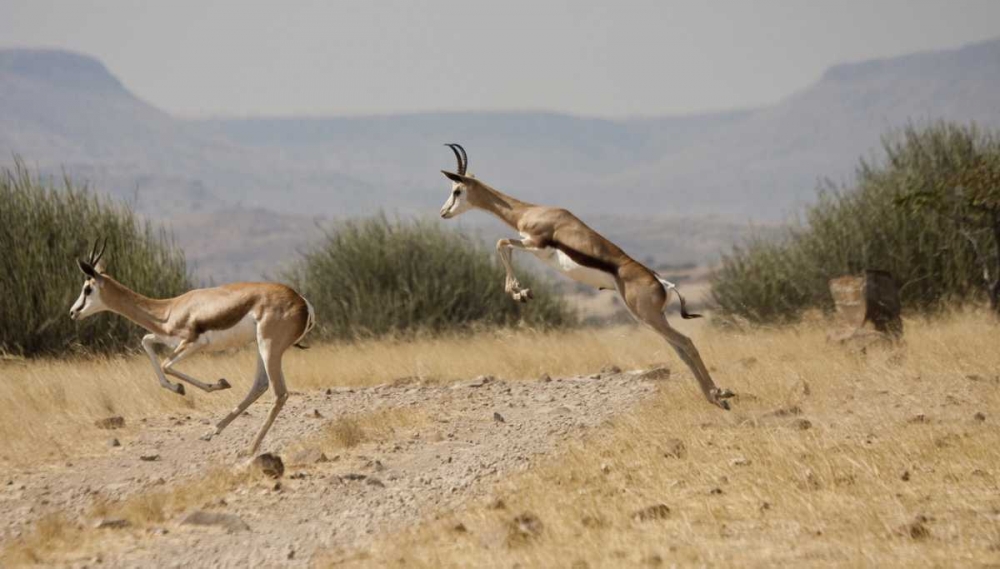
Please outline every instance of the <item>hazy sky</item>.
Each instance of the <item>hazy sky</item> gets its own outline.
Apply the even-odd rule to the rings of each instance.
[[[62,47],[96,56],[137,95],[166,111],[185,116],[224,115],[357,114],[431,110],[540,109],[601,116],[650,115],[758,105],[773,102],[814,81],[832,63],[948,47],[1000,36],[1000,1],[855,0],[815,1],[490,1],[220,1],[0,0],[0,46]]]

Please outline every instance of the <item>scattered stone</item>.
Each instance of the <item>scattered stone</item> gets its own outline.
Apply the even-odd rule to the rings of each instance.
[[[383,488],[386,486],[380,479],[373,477],[368,477],[364,482],[368,485]]]
[[[99,520],[95,526],[96,529],[122,529],[131,525],[129,521],[125,519],[115,518],[107,518]]]
[[[326,395],[328,396],[332,395],[333,392],[331,388],[327,388],[325,392]]]
[[[632,518],[636,521],[642,522],[649,521],[666,519],[670,514],[670,508],[666,505],[661,503],[646,507],[637,511],[632,514]]]
[[[451,528],[453,532],[460,533],[467,533],[468,531],[467,527],[462,523],[460,522]]]
[[[113,448],[116,447],[120,447],[121,445],[120,441],[116,438],[113,438],[108,441],[108,446]]]
[[[324,417],[323,416],[318,409],[314,409],[311,415],[311,417],[319,419]]]
[[[290,458],[290,464],[312,464],[328,462],[329,460],[327,456],[319,449],[314,447],[310,447],[297,452]]]
[[[285,470],[283,462],[280,456],[270,453],[263,453],[252,460],[252,467],[256,469],[265,475],[273,479],[278,479],[283,475]]]
[[[605,463],[603,463],[600,468],[603,473],[608,475],[611,471],[611,469],[609,465]]]
[[[366,479],[367,475],[362,474],[358,473],[349,473],[342,475],[342,478],[347,480],[354,481],[358,481]]]
[[[792,422],[792,426],[800,430],[807,430],[812,427],[812,423],[807,419],[802,418],[798,418]]]
[[[376,472],[381,472],[385,470],[385,466],[381,462],[380,460],[376,459],[374,460],[370,460],[366,462],[365,467],[373,470]]]
[[[785,417],[796,416],[802,414],[802,409],[798,406],[792,406],[785,408],[781,408],[764,414],[764,417]]]
[[[249,531],[250,527],[238,516],[231,514],[215,512],[207,512],[202,510],[198,510],[188,515],[181,523],[184,525],[214,526],[226,529],[228,533],[233,533],[241,531]]]
[[[469,387],[481,387],[495,380],[493,376],[486,375],[482,375],[477,377],[468,384]]]
[[[671,370],[665,366],[658,366],[641,372],[637,377],[638,379],[643,380],[658,381],[671,379]]]
[[[614,375],[622,373],[622,369],[616,365],[612,364],[604,367],[599,371],[603,375]]]
[[[930,531],[926,524],[931,520],[923,515],[917,515],[912,522],[904,525],[897,529],[897,533],[915,540],[922,540],[930,537]]]
[[[926,415],[921,413],[914,416],[909,419],[907,423],[916,424],[925,424],[930,422]]]
[[[511,520],[508,525],[508,544],[515,544],[524,542],[540,535],[543,529],[543,525],[540,519],[532,513],[525,512]]]
[[[505,502],[502,498],[498,497],[489,503],[488,507],[491,509],[496,509],[501,510],[507,507]]]
[[[498,412],[494,412],[493,417],[494,421],[501,423],[504,423],[505,421],[504,417]]]
[[[100,429],[111,430],[120,429],[125,427],[125,419],[121,416],[112,416],[95,421],[95,426]]]
[[[750,460],[744,457],[738,457],[730,460],[730,465],[740,467],[747,466],[751,464]]]
[[[541,382],[551,382],[552,380],[551,376],[547,373],[542,373],[538,380]]]
[[[721,488],[717,487],[713,488],[709,491],[710,496],[711,495],[720,495],[724,493],[724,492]]]
[[[665,444],[663,452],[665,457],[670,458],[684,459],[687,455],[687,451],[684,442],[679,439],[669,439]]]
[[[153,454],[149,455],[140,455],[140,460],[148,462],[157,461],[160,459],[160,455],[156,454]]]
[[[976,412],[973,417],[975,421],[980,422],[984,422],[986,419],[986,415],[982,412]]]
[[[905,471],[901,474],[900,479],[905,482],[908,482],[911,478],[911,474],[909,470],[903,470]]]
[[[663,565],[663,558],[658,554],[653,554],[643,558],[642,562],[644,565],[656,567]]]

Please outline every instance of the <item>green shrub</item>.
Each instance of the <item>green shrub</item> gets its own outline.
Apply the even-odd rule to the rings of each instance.
[[[804,222],[791,227],[780,240],[755,239],[724,256],[720,267],[713,276],[713,300],[722,313],[741,316],[755,322],[784,322],[794,320],[807,308],[833,309],[833,302],[828,289],[828,279],[847,274],[859,274],[867,268],[889,270],[901,285],[901,298],[904,308],[921,311],[937,310],[945,301],[983,298],[983,260],[994,247],[991,237],[982,231],[970,231],[951,216],[926,208],[907,207],[904,197],[927,185],[936,186],[961,177],[963,171],[980,162],[983,155],[998,155],[997,138],[980,132],[974,127],[938,123],[922,129],[911,127],[884,139],[885,158],[876,163],[861,161],[855,190],[820,189],[818,202],[806,210]]]
[[[317,313],[317,330],[322,337],[350,338],[422,331],[439,331],[475,325],[507,326],[519,323],[539,327],[562,326],[574,320],[564,302],[544,283],[534,279],[522,269],[518,273],[519,280],[533,291],[535,299],[525,304],[515,303],[503,290],[503,271],[494,260],[494,250],[475,239],[431,221],[389,221],[384,215],[340,223],[285,276],[314,306]]]
[[[104,258],[107,272],[134,290],[151,297],[172,297],[189,288],[184,257],[163,232],[155,233],[149,224],[140,222],[128,207],[94,196],[84,187],[75,187],[67,177],[63,188],[57,189],[32,176],[19,159],[13,169],[0,169],[0,351],[20,355],[54,354],[79,349],[103,351],[134,347],[140,335],[139,328],[121,317],[97,315],[78,323],[70,320],[67,312],[80,293],[84,277],[75,260],[86,256],[95,238],[107,238],[108,248]]]

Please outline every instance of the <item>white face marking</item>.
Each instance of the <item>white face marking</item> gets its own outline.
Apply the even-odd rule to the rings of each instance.
[[[101,298],[101,291],[102,285],[97,279],[91,278],[86,278],[79,297],[71,306],[70,315],[71,319],[80,320],[97,313],[108,309]]]
[[[452,188],[452,192],[448,199],[442,207],[440,213],[442,218],[448,219],[459,215],[472,208],[468,200],[468,191],[462,182],[453,182]]]

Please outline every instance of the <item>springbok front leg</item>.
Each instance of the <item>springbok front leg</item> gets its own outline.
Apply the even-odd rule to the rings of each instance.
[[[211,392],[230,388],[231,386],[226,379],[221,378],[214,384],[208,384],[188,375],[176,370],[172,369],[174,365],[203,348],[205,344],[198,342],[192,342],[182,341],[171,355],[169,359],[162,364],[161,369],[167,374],[182,380],[206,392]]]
[[[530,289],[522,288],[514,273],[512,258],[512,250],[515,248],[523,250],[527,249],[527,244],[523,240],[502,239],[497,242],[496,248],[506,273],[505,280],[505,293],[510,294],[515,301],[526,302],[534,297]]]
[[[155,344],[162,343],[154,334],[146,334],[142,340],[142,346],[149,357],[161,386],[177,394],[181,395],[185,394],[184,386],[180,384],[173,384],[168,381],[165,376],[154,348]]]
[[[201,437],[202,440],[209,441],[215,436],[221,434],[224,429],[267,391],[268,385],[268,378],[263,359],[258,352],[258,359],[256,372],[254,382],[248,395],[228,414],[220,421],[218,422],[213,430]]]

